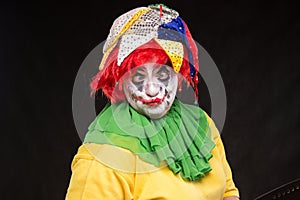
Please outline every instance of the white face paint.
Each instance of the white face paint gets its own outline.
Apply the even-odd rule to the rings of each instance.
[[[140,113],[145,115],[153,119],[157,119],[162,117],[168,112],[172,105],[175,98],[178,84],[178,79],[177,75],[170,66],[166,65],[159,64],[153,63],[146,63],[145,65],[135,68],[135,73],[131,74],[131,76],[125,78],[123,82],[123,89],[127,100],[130,105],[136,110]]]

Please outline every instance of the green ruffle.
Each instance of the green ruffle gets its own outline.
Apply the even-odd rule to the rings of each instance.
[[[90,142],[100,144],[109,144],[128,149],[136,154],[143,160],[157,166],[163,161],[167,163],[169,167],[175,174],[180,172],[181,177],[190,181],[198,180],[211,170],[208,160],[212,157],[211,151],[215,145],[210,136],[210,130],[207,119],[203,110],[196,106],[181,103],[176,98],[170,110],[163,118],[154,120],[140,114],[126,102],[118,104],[108,104],[90,125],[84,141],[84,143]]]

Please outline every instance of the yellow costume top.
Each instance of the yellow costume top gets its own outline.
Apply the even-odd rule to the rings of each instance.
[[[226,159],[225,151],[223,145],[220,135],[211,118],[206,115],[211,129],[212,139],[216,145],[211,152],[213,156],[209,161],[212,170],[198,181],[187,181],[182,178],[179,173],[175,175],[167,166],[160,168],[156,168],[152,165],[145,162],[136,155],[130,151],[122,148],[106,144],[86,143],[80,146],[76,155],[73,160],[71,165],[72,175],[66,196],[66,200],[99,200],[103,199],[130,200],[162,199],[173,200],[191,199],[212,200],[218,200],[228,196],[239,196],[239,192],[233,181],[230,167]],[[117,166],[123,166],[119,170]]]

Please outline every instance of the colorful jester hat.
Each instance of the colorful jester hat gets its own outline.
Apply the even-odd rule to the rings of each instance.
[[[195,96],[195,102],[198,102],[198,73],[199,69],[198,58],[198,50],[195,41],[194,41],[186,24],[179,16],[178,12],[162,4],[154,4],[147,7],[138,7],[127,12],[120,16],[114,21],[107,39],[103,48],[103,56],[99,68],[99,72],[93,79],[91,83],[92,93],[101,88],[107,97],[108,96],[113,103],[123,99],[125,99],[119,95],[112,95],[112,89],[118,86],[121,87],[119,81],[123,70],[119,70],[118,68],[124,69],[124,65],[128,65],[126,59],[132,55],[137,49],[150,47],[162,49],[169,59],[173,68],[176,73],[180,73],[186,79],[187,83],[193,87]],[[129,69],[135,67],[130,65]]]

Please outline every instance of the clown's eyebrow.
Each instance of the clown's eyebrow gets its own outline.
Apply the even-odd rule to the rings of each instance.
[[[143,66],[139,67],[138,67],[135,72],[136,73],[142,74],[142,75],[146,74],[146,68]]]
[[[170,73],[170,71],[166,68],[170,66],[162,65],[161,66],[157,72],[158,73],[159,73],[163,71]]]

